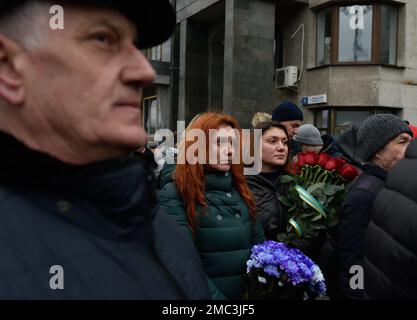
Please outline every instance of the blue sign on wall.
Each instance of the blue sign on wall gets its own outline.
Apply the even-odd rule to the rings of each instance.
[[[301,102],[303,106],[316,104],[327,103],[327,94],[321,94],[323,95],[308,96],[302,97]]]

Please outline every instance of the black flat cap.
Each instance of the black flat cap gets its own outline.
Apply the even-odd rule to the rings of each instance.
[[[165,41],[171,36],[174,31],[176,22],[175,12],[168,0],[80,0],[70,0],[54,1],[50,0],[51,4],[70,5],[76,5],[111,8],[116,10],[122,13],[138,26],[138,47],[142,49],[151,47],[159,44]],[[0,0],[0,17],[5,16],[28,2],[33,0]]]

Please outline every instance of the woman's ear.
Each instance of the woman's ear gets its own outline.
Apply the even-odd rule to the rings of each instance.
[[[16,57],[19,52],[19,48],[17,44],[0,33],[0,99],[4,100],[10,104],[10,105],[17,106],[22,104],[24,100],[24,92],[23,79],[20,73],[16,67]]]

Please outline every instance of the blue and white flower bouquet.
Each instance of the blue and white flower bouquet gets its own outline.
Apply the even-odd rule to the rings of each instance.
[[[268,240],[253,247],[250,258],[247,262],[248,286],[244,298],[248,300],[271,299],[287,299],[306,300],[315,299],[326,294],[326,287],[324,278],[320,269],[313,261],[297,249],[290,247],[283,243]]]

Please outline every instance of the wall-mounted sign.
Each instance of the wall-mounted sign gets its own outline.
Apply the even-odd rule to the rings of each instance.
[[[312,105],[316,104],[327,103],[327,94],[321,94],[323,95],[307,96],[303,97],[301,101],[302,105],[306,106],[307,105]]]

